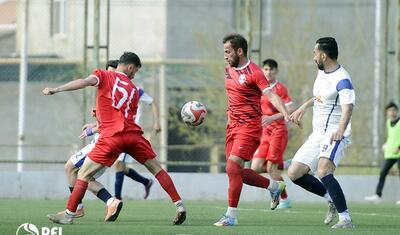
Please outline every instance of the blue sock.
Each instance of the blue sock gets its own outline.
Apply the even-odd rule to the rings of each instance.
[[[330,174],[320,179],[321,180],[325,186],[330,195],[335,206],[339,214],[347,210],[346,200],[343,192],[338,182],[334,177],[332,174]]]
[[[103,188],[99,190],[96,196],[100,199],[105,203],[107,203],[107,201],[111,198],[112,198],[111,194],[104,188]]]
[[[148,185],[149,181],[150,180],[142,176],[134,170],[131,168],[129,168],[129,170],[127,174],[125,175],[136,181],[141,183],[146,186]]]
[[[115,189],[115,196],[116,198],[121,200],[121,195],[122,189],[124,178],[124,172],[122,171],[118,172],[116,172]]]
[[[306,174],[296,180],[293,181],[293,182],[306,190],[322,197],[327,193],[327,190],[321,182],[315,177],[309,174]]]

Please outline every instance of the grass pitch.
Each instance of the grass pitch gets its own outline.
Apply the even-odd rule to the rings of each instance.
[[[400,234],[400,207],[392,204],[361,204],[349,203],[352,216],[356,228],[349,230],[333,230],[322,223],[327,208],[325,204],[317,203],[294,203],[293,209],[272,211],[264,209],[269,207],[269,202],[239,203],[239,225],[234,227],[215,227],[211,225],[218,220],[226,210],[226,202],[216,201],[187,201],[188,218],[182,226],[173,226],[171,222],[175,214],[175,207],[168,201],[142,201],[124,200],[124,206],[118,220],[113,223],[103,223],[105,207],[98,199],[91,201],[85,201],[85,217],[75,220],[73,225],[62,225],[63,234],[159,234],[285,234],[308,234],[369,234],[373,235],[380,234]],[[48,227],[59,226],[48,221],[45,214],[57,212],[64,208],[66,202],[62,200],[34,200],[0,199],[0,235],[15,234],[19,225],[29,222],[39,227]]]

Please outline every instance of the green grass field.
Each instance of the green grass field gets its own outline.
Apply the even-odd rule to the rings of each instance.
[[[186,202],[188,217],[185,223],[180,226],[170,225],[175,212],[174,205],[166,201],[140,201],[126,200],[118,220],[113,223],[104,223],[103,218],[105,211],[104,206],[99,200],[85,201],[86,216],[75,220],[73,225],[62,226],[63,234],[177,234],[286,234],[369,234],[373,235],[380,234],[399,234],[400,228],[400,206],[389,204],[382,204],[378,205],[349,203],[356,228],[351,230],[333,230],[322,223],[326,210],[326,205],[319,203],[314,204],[308,203],[294,204],[294,209],[275,211],[265,210],[269,202],[241,203],[239,213],[239,225],[235,227],[213,227],[213,223],[218,220],[225,211],[226,202],[192,201]],[[1,199],[0,204],[0,235],[15,234],[16,230],[20,224],[29,222],[34,224],[38,227],[49,227],[58,226],[47,220],[46,214],[59,211],[65,206],[65,201],[59,200],[31,200]]]

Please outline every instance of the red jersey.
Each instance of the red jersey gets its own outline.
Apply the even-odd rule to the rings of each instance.
[[[96,69],[91,76],[97,77],[98,81],[97,85],[98,90],[96,98],[96,114],[99,124],[99,129],[101,136],[106,137],[112,136],[116,133],[124,131],[135,131],[142,132],[141,127],[136,124],[134,120],[136,115],[139,97],[139,93],[136,87],[128,77],[123,73]]]
[[[270,86],[275,93],[280,96],[283,101],[286,105],[292,103],[292,99],[289,97],[287,88],[281,83],[277,81],[275,83]],[[267,96],[262,96],[261,98],[261,102],[262,114],[270,116],[279,113],[279,112],[275,107],[270,101]],[[270,124],[285,124],[283,118],[274,121]]]
[[[227,92],[228,102],[228,106],[227,113],[229,121],[228,125],[232,126],[236,126],[244,124],[252,124],[261,125],[261,118],[262,114],[260,105],[260,101],[263,91],[270,88],[269,83],[262,71],[257,65],[249,60],[243,67],[237,68],[231,67],[229,64],[225,69],[225,87]]]

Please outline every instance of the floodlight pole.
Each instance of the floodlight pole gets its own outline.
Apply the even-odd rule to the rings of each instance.
[[[18,144],[17,157],[18,162],[17,165],[17,170],[20,174],[23,170],[23,148],[25,137],[24,133],[25,121],[25,103],[26,99],[25,95],[26,93],[26,89],[28,66],[28,58],[27,54],[28,48],[28,26],[29,4],[29,0],[21,0],[21,9],[22,15],[21,28],[20,57],[19,93],[18,119],[18,137],[17,146]]]

